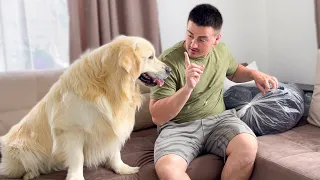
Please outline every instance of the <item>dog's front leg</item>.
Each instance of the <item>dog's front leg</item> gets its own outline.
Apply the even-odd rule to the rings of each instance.
[[[68,172],[66,180],[84,180],[83,171],[84,160],[83,147],[83,138],[80,138],[73,134],[67,134],[69,135],[64,135],[64,148],[66,160],[66,165],[68,168]]]
[[[139,171],[139,167],[132,167],[124,163],[121,158],[120,150],[116,150],[118,151],[113,151],[115,152],[111,155],[109,163],[110,163],[109,165],[116,173],[121,174],[130,174],[137,173]]]

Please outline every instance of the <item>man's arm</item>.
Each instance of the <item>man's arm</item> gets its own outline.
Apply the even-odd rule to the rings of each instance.
[[[176,116],[177,116],[189,98],[194,88],[199,81],[200,79],[201,74],[203,74],[204,67],[203,66],[199,66],[195,64],[190,64],[189,58],[187,53],[185,51],[184,56],[185,54],[186,72],[186,84],[179,90],[176,93],[169,97],[164,98],[159,100],[151,99],[149,105],[149,109],[154,123],[161,126]]]
[[[253,77],[253,72],[254,70],[247,68],[244,66],[240,64],[239,63],[236,71],[232,76],[228,76],[228,79],[234,82],[238,83],[247,82],[253,80],[254,80]]]
[[[253,80],[255,81],[257,86],[260,90],[261,92],[265,93],[269,91],[270,89],[270,83],[272,86],[272,88],[278,88],[278,82],[276,78],[268,75],[259,71],[250,69],[243,66],[244,65],[239,64],[237,69],[235,73],[232,76],[228,76],[228,78],[232,81],[237,83],[250,81]]]
[[[192,88],[191,90],[185,86],[179,90],[173,95],[169,97],[158,100],[154,99],[151,99],[149,105],[150,112],[152,115],[152,119],[155,124],[160,126],[164,124],[168,121],[176,116],[181,110],[189,98],[192,92]]]

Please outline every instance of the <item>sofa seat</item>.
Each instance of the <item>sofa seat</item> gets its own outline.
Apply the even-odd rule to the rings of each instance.
[[[308,124],[294,128],[289,131],[279,134],[262,136],[258,137],[259,143],[259,148],[255,165],[254,171],[250,180],[299,180],[301,179],[320,180],[320,129],[312,125]],[[122,150],[122,157],[123,161],[132,166],[141,166],[139,173],[130,175],[117,175],[112,170],[101,167],[92,169],[84,168],[84,175],[86,179],[98,180],[102,179],[123,180],[131,179],[144,180],[158,179],[154,166],[153,153],[154,143],[157,137],[156,128],[150,128],[150,129],[133,132],[131,137],[127,142]],[[187,170],[188,175],[194,180],[219,180],[223,166],[223,162],[221,158],[214,155],[203,155],[193,160]],[[42,175],[39,179],[65,179],[66,175],[66,171],[59,171],[46,175]],[[0,176],[0,179],[5,179],[4,177]]]
[[[294,180],[307,179],[320,180],[320,128],[309,124],[294,128],[289,131],[279,134],[262,136],[258,137],[259,141],[259,147],[254,172],[251,179],[258,180],[287,180]]]
[[[153,155],[154,143],[157,137],[156,128],[150,128],[150,129],[133,132],[130,139],[126,143],[121,152],[123,161],[129,165],[134,166],[141,166],[140,170],[137,174],[127,175],[117,175],[111,170],[101,167],[90,169],[84,167],[84,175],[85,179],[96,180],[108,179],[113,180],[128,180],[126,179],[135,180],[145,180],[158,179],[155,169]],[[219,179],[223,166],[223,162],[221,158],[214,155],[204,155],[197,158],[192,162],[188,168],[187,172],[192,179],[204,180],[213,179]],[[60,171],[58,172],[53,172],[49,174],[45,175],[41,175],[38,179],[48,180],[54,179],[59,180],[57,179],[65,180],[67,172],[65,171]],[[6,179],[6,178],[0,175],[0,179]]]

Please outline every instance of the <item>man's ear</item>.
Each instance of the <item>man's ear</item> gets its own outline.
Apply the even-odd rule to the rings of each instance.
[[[216,40],[214,44],[215,45],[217,45],[220,41],[222,35],[220,33],[216,36]]]

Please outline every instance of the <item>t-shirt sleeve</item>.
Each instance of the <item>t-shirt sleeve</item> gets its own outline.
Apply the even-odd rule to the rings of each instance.
[[[229,64],[226,75],[229,76],[233,75],[236,71],[238,67],[238,63],[233,57],[230,50],[226,47],[225,47],[227,55],[226,53],[226,56],[229,62]]]
[[[150,98],[153,99],[160,99],[165,98],[171,96],[176,92],[177,82],[176,78],[177,76],[177,72],[176,67],[174,67],[172,63],[169,63],[169,62],[166,58],[163,62],[167,64],[172,70],[170,74],[164,81],[164,85],[160,87],[161,86],[156,86],[151,88],[150,94]]]

